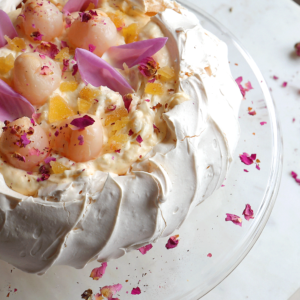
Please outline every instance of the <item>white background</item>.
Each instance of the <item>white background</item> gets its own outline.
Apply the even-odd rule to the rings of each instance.
[[[268,223],[257,243],[248,255],[235,271],[218,286],[202,299],[206,300],[231,300],[236,299],[271,300],[300,300],[300,187],[289,174],[293,171],[300,174],[300,58],[295,55],[293,48],[295,43],[300,41],[300,6],[290,0],[189,0],[213,16],[229,29],[240,41],[254,59],[262,72],[270,88],[276,104],[284,141],[284,166],[281,186],[275,207]],[[288,86],[284,89],[281,83],[288,81]],[[273,79],[273,75],[280,77],[277,81]]]

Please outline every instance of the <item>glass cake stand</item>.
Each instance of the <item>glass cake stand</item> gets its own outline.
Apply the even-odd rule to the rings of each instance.
[[[215,20],[197,7],[184,1],[184,5],[196,14],[204,27],[226,42],[229,48],[229,60],[234,79],[242,75],[245,82],[250,81],[255,88],[246,94],[246,98],[241,105],[240,114],[241,136],[228,177],[223,186],[208,199],[196,208],[180,229],[174,233],[180,236],[179,247],[169,250],[164,247],[168,238],[160,239],[144,257],[139,251],[134,251],[117,260],[109,262],[104,277],[97,282],[88,277],[93,268],[101,266],[98,262],[91,262],[81,271],[69,267],[61,266],[52,267],[44,276],[26,274],[0,260],[0,299],[7,299],[8,293],[10,298],[18,300],[30,300],[34,299],[57,300],[81,299],[81,293],[90,288],[94,294],[98,293],[100,287],[121,283],[123,288],[115,297],[122,299],[143,299],[186,300],[199,299],[217,285],[236,268],[253,246],[261,233],[271,213],[277,194],[280,182],[282,166],[282,141],[274,104],[265,81],[253,60],[232,34]],[[243,220],[243,226],[239,227],[230,222],[225,222],[226,212],[241,216],[247,202],[251,205],[256,217],[249,221]],[[260,161],[261,171],[256,170],[255,165],[247,166],[240,162],[239,153],[256,153]],[[141,295],[131,295],[131,289],[138,286],[141,290]],[[249,105],[258,113],[254,117],[248,114]],[[260,122],[268,122],[263,127]],[[244,168],[250,171],[244,173]],[[213,257],[207,257],[210,252]]]

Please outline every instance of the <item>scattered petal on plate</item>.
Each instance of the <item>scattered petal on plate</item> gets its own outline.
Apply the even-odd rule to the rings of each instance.
[[[256,169],[259,170],[260,170],[260,168],[259,164],[256,164]]]
[[[244,172],[250,172],[246,169],[244,169]]]
[[[280,78],[274,75],[273,78],[274,80],[278,80]]]
[[[167,42],[168,38],[162,37],[163,38],[158,38],[141,41],[131,43],[119,46],[110,47],[106,53],[104,53],[103,58],[108,61],[112,66],[116,68],[123,69],[124,62],[130,68],[140,63],[144,59],[152,56],[160,50]]]
[[[296,55],[299,56],[300,56],[300,43],[296,43],[294,47],[296,51]]]
[[[113,300],[113,298],[112,297],[118,292],[122,289],[122,285],[120,284],[115,284],[117,285],[107,286],[106,286],[100,289],[100,291],[102,295],[103,296],[107,298],[109,299],[107,300]]]
[[[226,213],[227,218],[226,216],[225,221],[230,221],[237,225],[242,226],[242,219],[240,217],[233,214],[230,214]]]
[[[62,11],[64,12],[62,13],[70,13],[77,12],[83,10],[83,11],[87,8],[90,3],[93,3],[96,8],[98,4],[98,0],[69,0],[65,5]]]
[[[241,156],[240,154],[240,158],[241,162],[242,162],[247,165],[249,165],[253,164],[253,163],[256,158],[256,154],[251,154],[251,157],[249,154],[245,153],[244,152]]]
[[[93,269],[90,275],[90,277],[94,280],[98,280],[103,277],[103,276],[105,273],[105,271],[107,267],[107,263],[105,262],[103,262],[101,266],[97,268]]]
[[[12,121],[18,118],[26,116],[30,118],[35,111],[34,107],[31,104],[28,100],[19,94],[14,91],[10,86],[0,79],[0,121],[6,121],[4,120]]]
[[[8,36],[11,40],[12,39],[19,36],[18,35],[8,15],[2,10],[0,10],[0,48],[6,45],[7,43],[7,42],[4,37],[4,36]]]
[[[283,82],[282,87],[286,87],[288,83],[287,82]]]
[[[246,206],[242,214],[243,214],[246,220],[249,221],[250,219],[254,219],[254,215],[253,210],[252,210],[250,205],[248,204],[246,204]]]
[[[101,58],[87,50],[77,48],[75,52],[79,70],[81,76],[84,81],[94,86],[94,87],[105,86],[116,92],[118,92],[122,95],[128,94],[133,92],[133,89],[121,74],[105,61]]]
[[[97,293],[95,296],[95,299],[93,300],[104,300],[104,298],[101,294]]]
[[[260,126],[261,124],[262,126],[268,123],[266,122],[260,122]]]
[[[255,116],[256,115],[256,111],[255,110],[253,111],[249,111],[248,114],[252,116]]]
[[[149,244],[145,246],[138,249],[141,253],[143,255],[145,255],[149,250],[153,248],[152,244]]]
[[[212,257],[212,255],[213,254],[209,253],[208,252],[207,257]]]
[[[252,85],[251,85],[250,81],[245,84],[245,89],[242,85],[243,77],[239,77],[235,80],[239,87],[243,97],[245,97],[246,93],[247,92],[252,89],[253,89]]]
[[[131,292],[132,295],[137,295],[141,294],[141,291],[139,287],[135,287],[137,288],[133,288]]]
[[[300,177],[299,179],[297,174],[298,173],[296,173],[292,171],[291,174],[292,176],[299,185],[300,185]]]
[[[180,235],[177,235],[170,237],[166,245],[164,246],[168,249],[171,249],[177,247],[177,246],[179,242],[178,238],[179,236]]]
[[[81,296],[82,299],[87,300],[91,300],[92,294],[93,296],[93,291],[90,289],[86,290],[85,290]]]

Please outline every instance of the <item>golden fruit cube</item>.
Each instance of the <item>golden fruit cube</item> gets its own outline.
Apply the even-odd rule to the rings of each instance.
[[[49,123],[53,123],[56,122],[61,121],[71,116],[75,115],[75,113],[72,108],[70,108],[63,98],[57,95],[51,98],[49,104],[49,113],[48,117]]]
[[[164,80],[169,80],[174,79],[175,75],[175,71],[173,67],[171,68],[167,66],[164,67],[158,70],[158,74],[162,77],[160,78]]]
[[[26,49],[26,45],[24,39],[17,37],[13,38],[15,39],[10,39],[9,37],[5,35],[4,37],[5,39],[8,43],[9,47],[11,50],[19,52],[23,50],[24,49]]]
[[[50,164],[52,168],[53,173],[56,174],[61,174],[65,172],[63,171],[70,170],[67,167],[60,163],[56,161],[51,161]]]
[[[64,48],[55,56],[55,60],[60,61],[58,62],[63,62],[64,59],[68,59],[70,58],[69,49],[70,48],[66,47]]]
[[[80,90],[79,97],[86,100],[93,100],[98,97],[100,93],[99,90],[92,89],[88,87],[84,87],[81,91]]]
[[[124,108],[119,108],[114,111],[109,115],[106,117],[105,122],[105,126],[111,125],[111,124],[116,122],[116,121],[120,120],[124,117],[127,117],[128,115],[128,111],[123,107]]]
[[[120,16],[119,16],[116,14],[109,12],[107,14],[108,16],[114,24],[118,30],[118,28],[123,28],[125,26],[125,22],[123,18]]]
[[[125,39],[125,43],[127,44],[135,42],[138,40],[138,36],[139,32],[137,23],[133,23],[127,27],[123,28],[122,33],[122,34]]]
[[[72,92],[76,90],[78,86],[78,83],[75,81],[65,81],[67,82],[62,82],[60,85],[60,90],[63,92]]]
[[[163,85],[160,83],[150,83],[148,82],[145,89],[145,93],[147,94],[158,95],[162,95],[164,92]]]
[[[0,73],[4,73],[4,74],[9,72],[14,66],[14,58],[12,54],[7,55],[9,56],[4,57],[0,57]]]
[[[129,117],[124,117],[120,120],[117,120],[113,126],[112,129],[113,131],[117,131],[120,130],[126,126],[129,122]]]
[[[80,114],[82,114],[87,113],[90,108],[91,108],[92,104],[93,103],[89,100],[87,100],[80,98],[78,100],[78,110]]]
[[[117,150],[121,149],[128,140],[129,140],[128,135],[129,134],[117,134],[119,135],[114,135],[109,139],[108,144],[110,145],[110,149],[114,151]]]

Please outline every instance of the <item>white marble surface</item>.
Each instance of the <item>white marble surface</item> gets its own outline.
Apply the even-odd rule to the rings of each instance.
[[[293,47],[295,43],[300,41],[300,6],[289,0],[191,0],[226,26],[238,38],[253,57],[266,79],[268,84],[272,89],[272,94],[275,100],[280,121],[284,140],[284,164],[282,182],[277,201],[269,221],[257,243],[241,264],[218,286],[202,299],[207,300],[221,300],[244,299],[263,300],[267,299],[278,300],[300,300],[300,187],[291,177],[290,172],[294,171],[300,174],[300,59],[293,54]],[[288,81],[288,86],[284,89],[281,83]],[[280,77],[277,81],[273,80],[273,75]],[[296,119],[293,124],[292,118]]]

